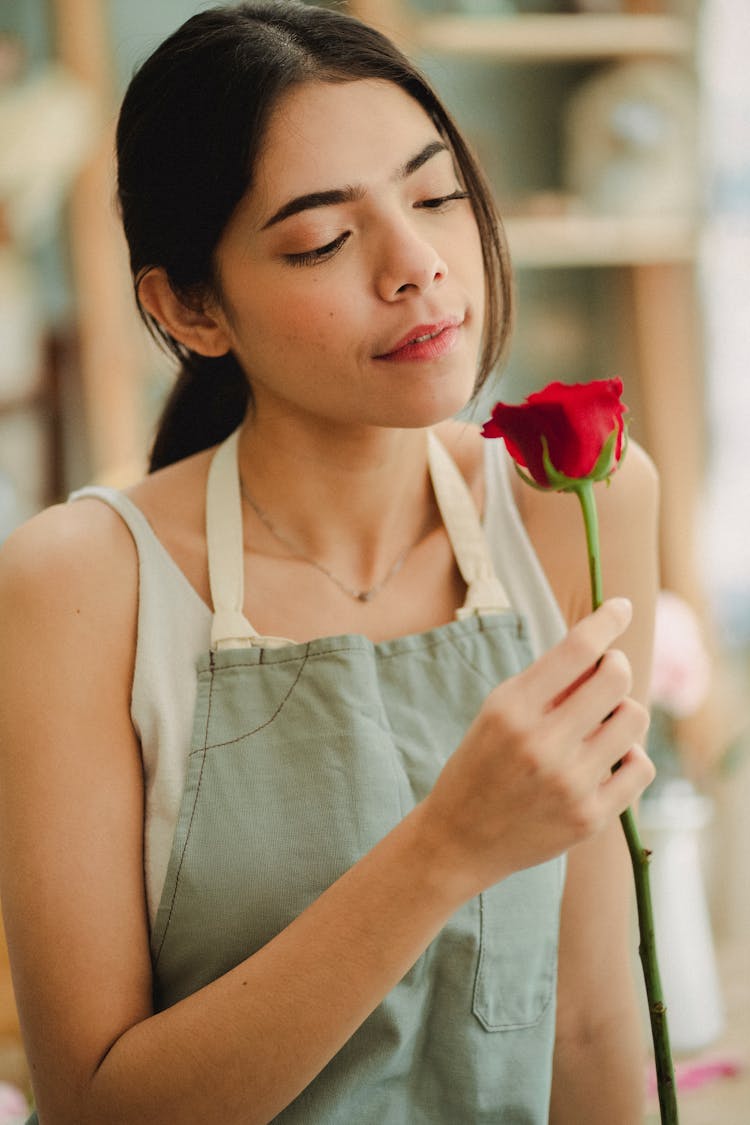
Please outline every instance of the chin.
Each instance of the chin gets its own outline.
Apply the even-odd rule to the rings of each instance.
[[[407,429],[430,428],[454,417],[467,405],[471,397],[473,389],[466,394],[451,396],[434,396],[432,400],[412,405],[408,407],[394,408],[389,417],[383,424],[390,427]]]
[[[474,393],[475,385],[475,377],[470,380],[465,380],[450,387],[441,388],[439,392],[430,396],[421,404],[421,411],[425,416],[427,420],[420,424],[430,426],[454,417],[468,405]]]

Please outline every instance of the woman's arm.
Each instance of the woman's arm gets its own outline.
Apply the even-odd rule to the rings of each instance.
[[[622,661],[602,656],[628,622],[621,605],[610,603],[580,624],[563,642],[524,673],[495,690],[428,798],[287,928],[247,961],[166,1011],[153,1013],[143,872],[143,795],[140,754],[129,716],[137,601],[137,565],[134,546],[119,518],[97,502],[82,502],[45,513],[12,537],[0,553],[0,605],[4,643],[0,650],[0,880],[15,986],[42,1125],[190,1124],[215,1119],[245,1125],[269,1121],[309,1083],[415,961],[460,904],[510,872],[559,853],[598,829],[639,793],[651,776],[650,766],[632,746],[643,734],[645,715],[626,698],[629,676]],[[624,754],[625,765],[601,787],[598,779]],[[599,720],[615,708],[617,715],[602,729]]]
[[[568,874],[563,902],[560,944],[557,1035],[551,1120],[556,1125],[634,1125],[643,1120],[645,1049],[637,999],[643,980],[634,981],[632,972],[637,936],[633,922],[634,900],[632,869],[621,825],[616,819],[601,833],[571,850],[568,857]],[[629,657],[633,673],[632,696],[645,702],[650,672],[653,616],[658,580],[657,555],[657,483],[654,468],[640,449],[632,442],[625,462],[612,479],[611,487],[597,486],[605,595],[626,594],[634,604],[633,623],[617,644]],[[590,604],[582,518],[576,498],[536,494],[528,500],[532,504],[531,531],[570,622],[581,616]],[[560,542],[571,545],[561,558]]]

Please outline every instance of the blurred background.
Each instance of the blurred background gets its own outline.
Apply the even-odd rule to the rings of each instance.
[[[660,776],[642,805],[644,834],[654,849],[653,876],[661,959],[679,1068],[682,1120],[689,1125],[739,1125],[750,1120],[750,816],[750,760],[747,729],[750,661],[750,462],[745,455],[750,408],[750,4],[743,0],[343,0],[336,4],[385,29],[428,72],[479,154],[497,193],[516,271],[517,325],[507,365],[485,397],[517,400],[554,379],[576,382],[621,375],[633,419],[632,432],[656,461],[662,480],[661,561],[662,598],[655,660],[652,745]],[[125,486],[143,471],[155,418],[173,374],[138,322],[114,198],[113,133],[119,100],[134,69],[177,24],[211,3],[175,0],[0,0],[0,541],[33,513],[90,480]],[[0,962],[0,1077],[24,1087],[27,1081],[7,966]]]

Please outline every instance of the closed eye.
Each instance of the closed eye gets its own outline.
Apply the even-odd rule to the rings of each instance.
[[[285,260],[290,264],[296,266],[305,266],[318,264],[333,256],[343,245],[349,237],[349,232],[345,232],[328,244],[308,251],[284,255]]]
[[[349,237],[349,232],[345,232],[326,245],[308,251],[284,255],[284,259],[291,265],[301,267],[319,264],[331,258],[344,244]],[[457,190],[449,194],[420,201],[414,205],[418,208],[437,212],[444,209],[452,202],[469,198],[469,192]]]
[[[469,193],[465,191],[457,190],[450,194],[421,201],[416,206],[425,209],[439,211],[452,202],[457,200],[468,199]]]

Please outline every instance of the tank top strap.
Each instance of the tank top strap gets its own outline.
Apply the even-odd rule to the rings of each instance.
[[[206,507],[206,529],[210,588],[214,612],[211,635],[211,649],[258,646],[270,648],[297,643],[287,638],[260,636],[244,615],[244,574],[242,506],[237,459],[239,434],[239,429],[224,441],[214,456],[208,473]],[[466,602],[456,611],[456,618],[461,619],[477,614],[505,612],[509,607],[509,600],[496,574],[477,509],[467,485],[450,455],[438,438],[430,431],[428,435],[428,465],[439,509],[461,574],[467,586]]]

